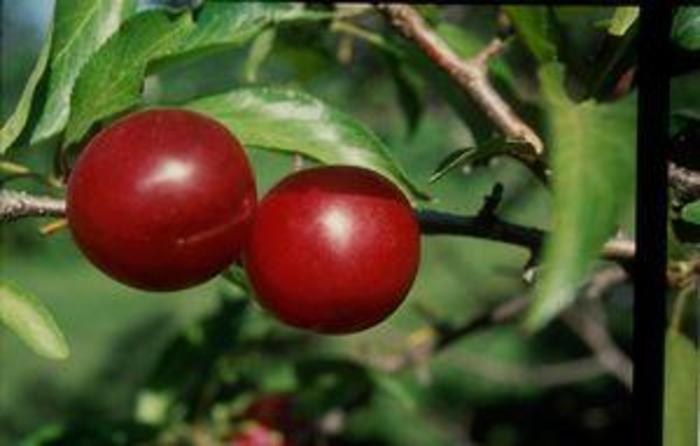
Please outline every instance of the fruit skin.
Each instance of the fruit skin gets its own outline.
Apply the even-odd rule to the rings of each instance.
[[[74,240],[88,259],[105,273],[117,280],[137,288],[154,291],[170,291],[190,287],[210,279],[240,257],[256,203],[256,188],[250,165],[241,145],[225,127],[210,118],[194,112],[177,109],[152,109],[122,118],[96,135],[80,155],[70,175],[67,187],[67,218]]]
[[[297,425],[294,415],[294,400],[291,394],[285,393],[273,393],[260,396],[251,403],[245,411],[244,416],[257,422],[267,427],[285,432],[293,430]]]
[[[284,179],[265,196],[258,207],[243,258],[244,264],[257,298],[261,305],[284,322],[293,326],[327,334],[341,334],[355,332],[371,327],[388,317],[403,301],[413,282],[418,268],[420,252],[420,231],[410,203],[395,185],[378,174],[363,168],[348,166],[327,166],[300,171]]]
[[[228,444],[230,446],[293,446],[287,442],[282,434],[263,425],[255,423],[252,423],[244,427],[246,428],[233,436]]]

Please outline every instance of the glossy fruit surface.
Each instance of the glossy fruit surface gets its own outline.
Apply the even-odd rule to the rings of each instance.
[[[273,188],[261,202],[258,208],[244,255],[244,263],[258,301],[281,320],[293,326],[323,333],[347,333],[359,331],[375,325],[387,317],[401,304],[413,283],[419,262],[420,246],[419,229],[409,202],[395,185],[372,171],[351,166],[329,166],[309,169],[290,175]]]
[[[87,258],[103,271],[118,281],[141,289],[163,291],[182,289],[204,282],[220,272],[239,257],[245,241],[256,202],[255,183],[248,160],[239,142],[227,129],[212,119],[190,111],[174,109],[153,109],[122,118],[96,135],[84,149],[70,174],[67,191],[67,218],[74,239]]]

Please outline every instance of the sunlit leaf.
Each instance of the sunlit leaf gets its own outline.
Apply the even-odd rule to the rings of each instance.
[[[79,140],[95,122],[137,104],[140,99],[140,88],[146,72],[147,65],[151,60],[169,53],[178,48],[182,39],[194,28],[190,15],[185,14],[171,21],[165,13],[158,11],[151,11],[137,15],[126,21],[122,27],[88,62],[76,82],[71,102],[71,112],[66,131],[66,142],[71,143]]]
[[[131,17],[122,26],[90,60],[79,75],[71,101],[71,114],[66,131],[66,145],[80,140],[94,123],[138,104],[141,99],[141,88],[147,73],[214,50],[237,46],[247,41],[271,24],[295,20],[320,20],[328,17],[327,13],[306,10],[301,4],[289,3],[272,4],[249,2],[209,2],[198,11],[196,23],[189,11],[174,18],[160,10],[150,10]]]
[[[268,56],[272,50],[275,41],[276,33],[274,28],[269,28],[258,35],[253,41],[251,45],[244,69],[244,77],[247,82],[256,82],[258,70],[264,61]]]
[[[639,7],[635,6],[623,6],[615,8],[613,16],[608,27],[608,33],[609,33],[615,36],[620,36],[624,35],[637,19],[639,15]]]
[[[536,285],[534,300],[526,316],[525,324],[530,329],[537,329],[541,327],[574,301],[578,289],[583,283],[606,240],[613,235],[621,218],[633,202],[635,179],[635,158],[636,98],[631,96],[610,105],[597,104],[591,100],[577,105],[568,98],[563,87],[563,66],[549,63],[540,69],[540,78],[548,120],[546,147],[550,151],[552,168],[553,211],[552,232],[545,245],[542,274]]]
[[[425,196],[408,178],[392,157],[387,146],[373,133],[363,125],[349,116],[304,93],[280,88],[244,88],[227,93],[203,98],[187,103],[186,107],[213,117],[228,127],[248,147],[256,147],[294,153],[299,153],[326,164],[344,164],[366,167],[386,176],[414,198]]]
[[[53,33],[53,44],[48,72],[48,87],[46,101],[37,124],[31,135],[31,144],[52,136],[62,130],[66,125],[70,111],[70,98],[74,84],[82,68],[89,58],[118,28],[122,20],[135,10],[135,0],[58,0],[55,5],[55,13]]]
[[[12,331],[39,355],[54,359],[66,359],[69,355],[69,348],[63,335],[48,310],[41,301],[32,295],[5,281],[0,280],[0,322]]]
[[[52,41],[52,32],[50,27],[45,42],[33,69],[26,83],[13,113],[0,129],[0,154],[6,153],[6,151],[18,137],[24,128],[28,119],[33,97],[38,84],[42,77],[46,68],[49,57]]]

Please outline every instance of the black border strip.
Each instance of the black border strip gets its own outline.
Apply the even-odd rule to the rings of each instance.
[[[636,444],[653,445],[663,445],[663,415],[664,347],[666,320],[666,273],[667,189],[667,160],[670,84],[670,36],[671,14],[670,2],[659,0],[647,0],[641,3],[638,82],[639,92],[637,138],[637,210],[636,229],[637,253],[635,261],[635,275],[634,388]]]

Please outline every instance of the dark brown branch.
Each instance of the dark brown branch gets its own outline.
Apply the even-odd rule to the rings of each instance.
[[[386,371],[397,372],[412,365],[424,363],[435,353],[443,350],[469,334],[511,321],[527,307],[528,301],[525,297],[521,297],[509,300],[504,303],[463,325],[455,327],[435,324],[428,328],[430,332],[425,342],[415,346],[398,355],[390,356],[385,356],[379,359],[376,366]]]
[[[543,230],[507,222],[502,220],[495,216],[486,219],[479,216],[463,216],[440,211],[424,210],[416,213],[421,227],[421,232],[425,235],[448,235],[467,236],[487,239],[520,246],[529,249],[533,255],[537,256],[542,248],[543,242],[547,234]],[[624,239],[612,239],[605,244],[601,253],[601,257],[606,260],[627,262],[633,259],[635,255],[635,241]]]
[[[406,38],[414,42],[432,61],[449,75],[463,89],[502,132],[511,139],[528,143],[533,149],[532,157],[522,157],[524,161],[529,161],[530,166],[541,170],[543,165],[535,163],[543,151],[542,140],[513,110],[494,88],[488,78],[487,60],[503,50],[503,42],[499,39],[495,39],[480,52],[471,59],[463,60],[434,32],[428,26],[420,15],[410,5],[390,4],[378,4],[378,8],[385,13],[392,25]],[[546,174],[539,177],[546,178]]]
[[[0,190],[0,222],[7,222],[26,217],[63,217],[65,214],[65,204],[64,200],[50,197],[40,196],[34,196],[20,191]]]

